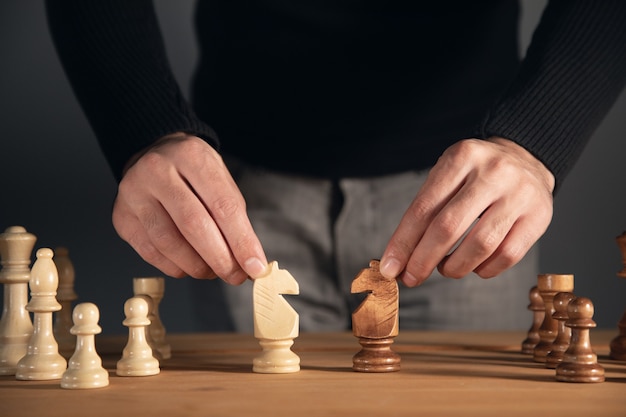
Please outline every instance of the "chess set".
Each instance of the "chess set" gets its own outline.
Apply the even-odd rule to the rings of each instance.
[[[4,305],[0,326],[0,375],[15,376],[15,380],[30,381],[59,380],[61,389],[90,389],[110,386],[110,376],[96,350],[95,336],[101,332],[98,307],[93,303],[81,302],[72,307],[78,297],[74,290],[75,273],[66,248],[39,248],[31,269],[30,265],[36,237],[22,226],[11,226],[0,235],[0,252],[1,258],[0,281],[4,286]],[[539,274],[536,286],[530,289],[528,309],[532,312],[532,324],[520,346],[520,352],[531,360],[555,371],[554,380],[561,382],[596,383],[605,381],[605,371],[591,345],[590,332],[596,325],[593,319],[594,308],[590,298],[574,295],[574,276],[569,274]],[[391,348],[399,333],[397,281],[385,279],[379,271],[379,260],[371,260],[368,266],[359,272],[352,282],[351,292],[368,294],[352,315],[352,332],[361,347],[352,357],[352,370],[365,373],[388,373],[401,371],[401,355]],[[274,261],[269,264],[266,275],[255,279],[253,292],[254,334],[262,350],[253,360],[251,372],[265,374],[287,374],[300,372],[300,358],[291,348],[298,335],[298,314],[281,295],[299,293],[297,280]],[[160,277],[133,277],[133,296],[124,303],[124,324],[128,329],[128,339],[114,370],[115,375],[121,377],[151,376],[160,374],[160,364],[173,356],[159,313],[159,305],[164,296],[164,279]],[[619,324],[619,333],[610,342],[610,360],[626,361],[626,310]],[[616,238],[622,254],[624,269],[617,274],[626,279],[626,232]]]

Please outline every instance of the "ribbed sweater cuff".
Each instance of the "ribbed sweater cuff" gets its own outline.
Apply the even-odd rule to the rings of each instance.
[[[480,135],[484,138],[499,136],[512,140],[526,148],[549,168],[556,178],[556,191],[579,156],[588,140],[619,95],[626,81],[626,1],[578,1],[550,2],[536,31],[518,76],[503,97],[489,112],[482,125]]]

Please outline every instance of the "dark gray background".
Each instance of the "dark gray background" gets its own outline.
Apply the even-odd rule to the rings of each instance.
[[[106,333],[122,333],[123,303],[132,293],[131,277],[159,274],[145,263],[115,234],[110,221],[110,210],[116,190],[116,184],[66,80],[49,37],[42,2],[7,0],[0,2],[0,117],[2,138],[0,148],[0,231],[11,225],[22,225],[39,237],[35,248],[68,246],[76,269],[79,300],[95,302],[101,309],[101,325]],[[615,276],[621,265],[621,258],[614,238],[626,228],[626,93],[622,95],[597,132],[555,200],[555,213],[553,223],[540,242],[542,272],[575,273],[577,295],[590,297],[594,302],[598,327],[614,328],[626,306],[626,281]],[[193,0],[170,2],[161,0],[156,2],[173,68],[186,92],[196,53],[191,20]],[[194,318],[191,279],[166,279],[166,295],[160,308],[163,320],[169,332],[208,330],[206,324]],[[522,45],[526,46],[545,1],[524,0],[523,5]]]

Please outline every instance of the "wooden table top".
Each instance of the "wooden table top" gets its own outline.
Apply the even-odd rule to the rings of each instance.
[[[104,388],[85,390],[61,389],[59,381],[18,381],[9,376],[0,377],[0,417],[29,416],[53,417],[86,416],[150,417],[169,416],[385,416],[548,416],[587,417],[626,416],[626,363],[608,360],[608,343],[617,332],[595,330],[590,333],[593,347],[606,371],[606,382],[593,384],[555,382],[555,371],[533,361],[531,356],[519,353],[520,344],[526,335],[520,332],[427,332],[401,331],[392,347],[402,358],[400,372],[372,374],[353,372],[352,357],[361,347],[351,333],[302,333],[295,341],[293,349],[301,358],[301,371],[293,374],[258,374],[252,372],[252,360],[261,351],[258,342],[251,334],[168,334],[167,338],[172,347],[173,358],[161,362],[161,373],[155,376],[141,377],[120,377],[115,375],[115,365],[126,342],[126,337],[100,336],[96,339],[97,349],[110,373],[110,385]]]

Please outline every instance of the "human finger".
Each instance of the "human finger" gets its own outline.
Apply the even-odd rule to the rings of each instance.
[[[406,272],[405,269],[418,243],[422,238],[428,226],[441,210],[458,191],[462,187],[467,171],[461,161],[456,158],[449,158],[450,151],[446,151],[429,173],[425,182],[403,216],[398,226],[394,232],[381,258],[381,264],[380,268],[381,274],[390,279],[399,278],[401,273]],[[413,285],[417,285],[417,280],[404,274],[409,281],[414,281]]]
[[[212,223],[206,225],[210,234],[205,242],[210,245],[216,244],[218,253],[214,258],[215,264],[211,264],[216,272],[223,271],[227,274],[233,275],[233,271],[239,270],[245,272],[246,276],[254,278],[265,275],[267,266],[267,261],[261,244],[252,226],[247,214],[245,201],[242,195],[219,154],[212,149],[204,149],[200,152],[206,153],[205,162],[194,167],[189,165],[181,169],[182,174],[194,191],[199,203],[210,216]],[[196,248],[204,246],[202,236],[197,236],[192,229],[184,228],[183,233]]]
[[[494,201],[495,197],[492,190],[485,189],[481,186],[477,186],[475,181],[468,179],[463,186],[437,214],[430,223],[416,246],[407,263],[405,270],[399,278],[408,286],[418,285],[429,277],[440,262],[444,259],[467,232],[477,219]]]
[[[520,218],[511,228],[509,232],[501,243],[492,255],[474,269],[474,272],[482,278],[489,278],[494,277],[518,263],[532,247],[535,243],[546,231],[552,216],[552,210],[549,209],[538,216],[525,216]]]
[[[142,200],[136,204],[136,210],[144,213],[139,216],[151,240],[157,249],[194,277],[201,277],[204,271],[209,270],[227,282],[236,285],[242,283],[248,276],[239,266],[235,260],[224,238],[206,208],[190,187],[189,183],[175,171],[167,171],[163,174],[155,174],[157,183],[169,184],[167,187],[155,187],[152,191],[155,200],[147,204]],[[158,175],[167,175],[169,178],[159,178]]]
[[[518,215],[514,209],[509,209],[504,202],[498,201],[485,210],[466,235],[463,236],[458,244],[439,264],[437,268],[442,275],[451,278],[461,278],[467,275],[496,252],[516,221]]]
[[[138,254],[141,258],[161,271],[166,275],[177,278],[181,278],[189,274],[157,249],[151,240],[142,223],[124,204],[117,200],[115,204],[112,217],[114,226],[119,236],[131,246]],[[206,273],[207,278],[215,277],[211,270]]]

